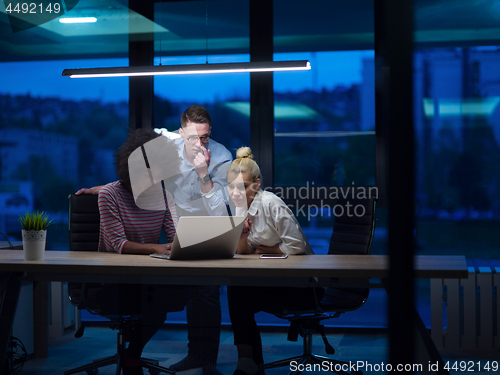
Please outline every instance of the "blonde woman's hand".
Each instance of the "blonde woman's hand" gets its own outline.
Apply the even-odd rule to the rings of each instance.
[[[252,222],[247,218],[246,220],[245,218],[244,226],[241,235],[240,240],[245,239],[247,239],[251,230],[252,224]]]
[[[258,254],[283,254],[279,246],[279,244],[275,244],[277,245],[271,246],[260,245],[255,249],[255,253]]]

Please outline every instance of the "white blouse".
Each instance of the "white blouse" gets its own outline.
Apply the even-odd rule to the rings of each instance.
[[[268,246],[273,246],[278,244],[281,251],[286,254],[314,254],[314,253],[293,213],[287,205],[277,196],[271,192],[259,190],[256,194],[251,204],[249,209],[237,207],[236,212],[236,216],[243,216],[248,214],[248,218],[252,223],[252,227],[247,240],[250,246],[254,249],[261,245]]]

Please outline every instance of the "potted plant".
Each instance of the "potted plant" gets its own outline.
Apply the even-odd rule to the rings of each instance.
[[[53,222],[49,221],[47,215],[43,212],[37,211],[33,213],[25,213],[24,217],[20,214],[19,219],[22,229],[22,234],[24,258],[26,260],[43,260],[45,248],[47,227]]]

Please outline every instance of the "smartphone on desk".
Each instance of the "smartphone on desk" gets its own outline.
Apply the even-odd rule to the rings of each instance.
[[[289,256],[286,254],[261,254],[260,259],[285,259]]]

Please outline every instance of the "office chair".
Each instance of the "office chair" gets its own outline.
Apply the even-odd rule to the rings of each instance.
[[[111,321],[110,328],[117,329],[117,354],[92,361],[94,362],[64,372],[65,375],[86,372],[90,375],[96,375],[100,367],[116,364],[116,375],[122,372],[123,355],[130,331],[142,316],[126,311],[121,311],[118,306],[112,311],[106,310],[96,302],[93,296],[102,288],[100,283],[68,283],[68,289],[71,303],[81,310],[84,309],[94,314],[106,317]],[[69,199],[69,243],[70,251],[97,251],[99,240],[99,227],[100,219],[97,199],[99,195],[78,195],[70,194]],[[150,374],[155,375],[161,372],[175,375],[175,371],[159,366],[159,361],[156,359],[141,357],[140,361],[143,368],[149,369]],[[77,338],[82,337],[85,325],[83,323],[75,334]]]
[[[328,343],[322,321],[331,318],[338,318],[341,314],[358,309],[366,302],[370,288],[337,288],[327,287],[321,301],[315,306],[300,306],[294,307],[280,313],[272,312],[277,317],[288,320],[290,324],[288,335],[288,341],[297,341],[299,333],[303,338],[303,353],[297,356],[265,364],[264,369],[288,366],[291,370],[289,375],[301,373],[299,365],[314,364],[321,364],[325,361],[329,363],[328,370],[333,373],[342,374],[362,374],[362,372],[349,367],[350,363],[314,354],[312,350],[312,336],[315,332],[321,334],[327,354],[335,354],[334,348]],[[369,254],[373,238],[376,220],[375,215],[376,201],[372,199],[339,199],[336,205],[337,209],[333,229],[328,254]],[[353,213],[353,208],[361,204],[364,210],[358,207],[357,213],[365,212],[362,216],[353,215],[349,216],[346,208],[348,203],[352,205],[350,212]],[[341,211],[339,207],[343,207],[343,215],[340,215]],[[297,366],[291,366],[292,360]]]

